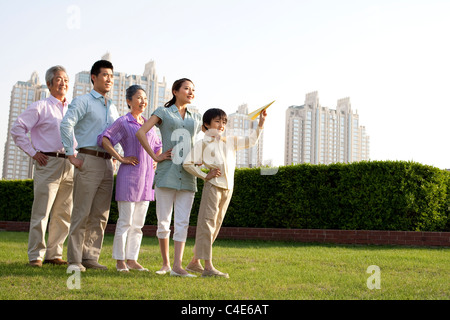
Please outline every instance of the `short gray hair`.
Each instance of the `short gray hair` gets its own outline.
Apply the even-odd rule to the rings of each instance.
[[[131,101],[134,95],[140,90],[144,92],[145,94],[145,90],[139,85],[132,85],[126,89],[126,99],[130,101]],[[128,105],[128,108],[131,109],[130,105]]]
[[[64,67],[59,65],[55,66],[54,66],[48,69],[46,73],[45,78],[47,85],[47,86],[51,86],[53,82],[53,78],[54,78],[56,72],[61,71],[65,72],[67,75],[67,73]]]

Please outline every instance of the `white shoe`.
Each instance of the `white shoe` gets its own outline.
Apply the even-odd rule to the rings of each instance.
[[[131,268],[131,267],[127,265],[127,268],[130,270],[143,271],[147,272],[150,271],[146,268],[142,268],[144,267],[140,268]]]
[[[122,268],[124,269],[118,268],[116,266],[116,270],[119,272],[129,272],[129,269],[127,268]]]
[[[159,270],[155,272],[156,274],[160,275],[164,275],[169,272],[171,272],[171,268],[168,269],[170,270]]]
[[[190,274],[189,273],[185,274],[179,274],[172,270],[170,272],[170,276],[186,277],[197,277],[196,275]]]

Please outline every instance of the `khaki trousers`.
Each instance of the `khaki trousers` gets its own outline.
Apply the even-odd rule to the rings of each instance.
[[[215,186],[209,182],[205,182],[203,189],[202,194],[198,217],[195,242],[194,257],[197,259],[212,260],[212,245],[217,237],[232,196],[233,189],[224,189]]]
[[[107,160],[96,156],[78,153],[77,158],[84,160],[81,169],[75,168],[74,181],[73,201],[74,203],[72,217],[68,240],[67,256],[69,264],[73,264],[80,263],[84,260],[91,260],[98,261],[103,242],[104,234],[108,219],[112,196],[114,179],[113,176],[113,167],[112,160]]]
[[[45,259],[50,260],[58,258],[62,259],[64,241],[66,240],[68,234],[72,209],[73,176],[74,172],[73,167],[67,159],[54,157],[49,157],[46,167],[35,163],[33,184],[34,188],[34,198],[31,215],[30,223],[28,247],[28,255],[29,261],[39,260],[43,260],[45,254]],[[48,240],[46,244],[45,237],[48,224]]]

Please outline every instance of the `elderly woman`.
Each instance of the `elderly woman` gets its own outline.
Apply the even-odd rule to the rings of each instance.
[[[116,267],[118,271],[128,272],[129,269],[149,271],[137,262],[142,238],[142,230],[150,201],[154,201],[154,191],[152,187],[154,175],[154,161],[144,150],[136,137],[136,133],[146,120],[141,116],[148,104],[146,94],[142,87],[135,85],[128,88],[126,92],[126,99],[130,112],[118,119],[98,137],[98,144],[114,157],[121,163],[116,180],[116,191],[115,198],[118,203],[119,217],[117,221],[113,246],[113,258],[117,260]],[[154,129],[146,133],[145,139],[154,153],[164,158],[170,157],[170,153],[161,154],[161,142]],[[114,146],[119,143],[125,152],[123,157],[114,150]]]

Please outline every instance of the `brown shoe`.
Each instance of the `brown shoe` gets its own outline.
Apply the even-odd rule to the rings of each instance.
[[[66,265],[68,264],[67,261],[65,261],[59,258],[55,258],[57,259],[46,260],[45,259],[43,263],[45,264],[62,265]]]
[[[30,266],[37,267],[42,267],[42,261],[40,260],[32,260],[34,261],[30,261],[29,264]]]
[[[220,277],[229,278],[229,275],[226,273],[221,272],[215,269],[211,270],[204,270],[202,273],[202,277]]]
[[[204,269],[199,262],[197,265],[196,263],[192,263],[190,262],[186,267],[185,269],[188,271],[193,272],[201,273],[205,270]]]
[[[74,271],[85,272],[86,270],[86,268],[80,263],[72,263],[71,265],[70,263],[67,269],[67,272],[70,273]]]

